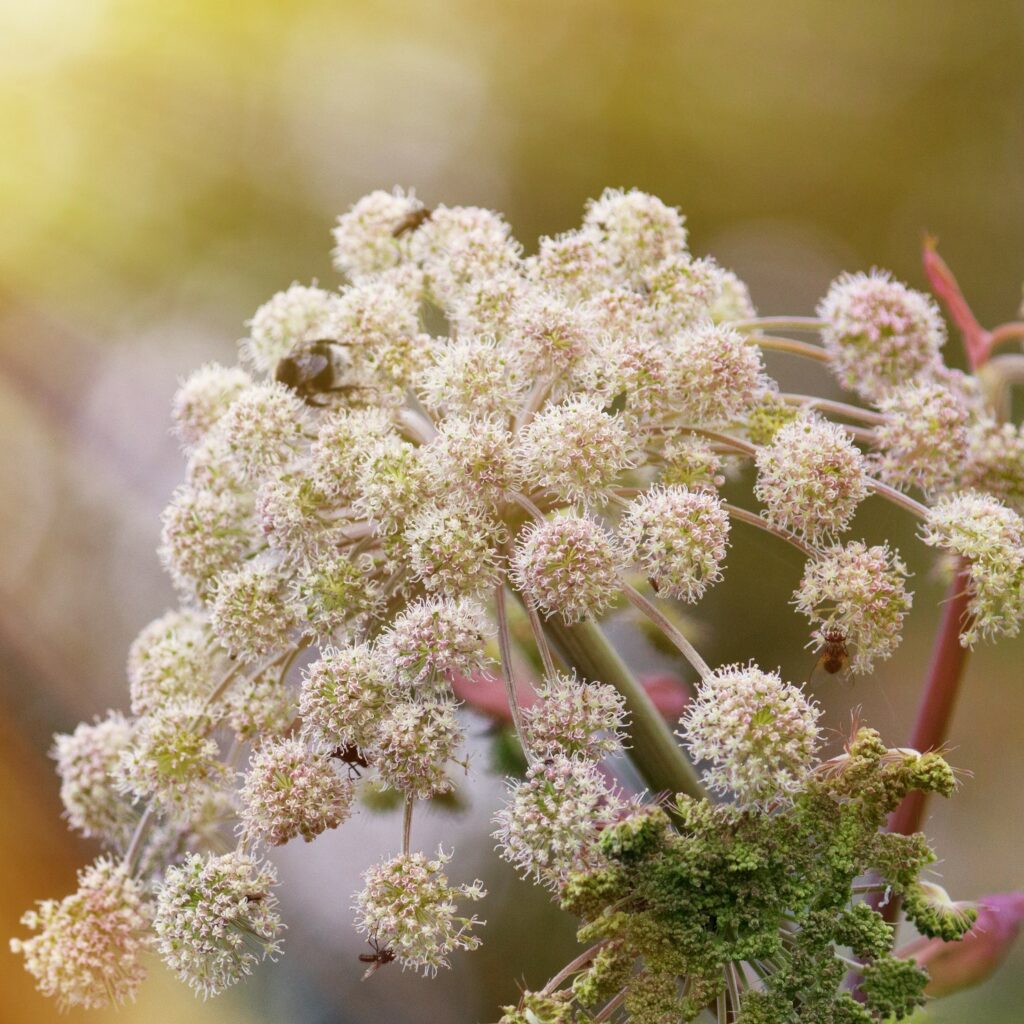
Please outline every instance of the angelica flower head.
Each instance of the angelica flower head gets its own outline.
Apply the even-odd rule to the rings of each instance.
[[[368,758],[378,769],[383,780],[394,789],[407,795],[426,800],[451,790],[453,786],[447,774],[447,765],[456,759],[465,734],[458,721],[454,702],[443,697],[421,699],[397,701],[377,723],[373,741],[367,751]]]
[[[189,810],[204,796],[208,784],[224,781],[228,770],[219,757],[219,746],[209,735],[209,723],[200,701],[179,702],[157,710],[137,720],[131,744],[122,749],[113,776],[119,791],[144,800],[155,800],[161,807],[171,810]]]
[[[372,559],[352,558],[344,554],[325,554],[306,566],[293,583],[291,605],[306,624],[305,635],[326,642],[343,630],[357,637],[382,611],[379,588],[372,576]]]
[[[508,328],[509,334],[516,339],[516,349],[527,374],[562,374],[572,369],[591,353],[598,341],[597,325],[588,308],[582,305],[570,305],[559,298],[543,293],[528,296],[515,314]]]
[[[669,207],[656,197],[637,190],[606,189],[599,199],[588,201],[583,223],[585,230],[593,231],[600,239],[616,266],[628,273],[633,274],[656,265],[668,257],[685,252],[687,237],[683,216],[676,209]]]
[[[101,839],[104,843],[118,847],[124,845],[138,817],[129,800],[116,790],[111,775],[119,763],[121,754],[132,742],[133,725],[118,711],[110,711],[105,718],[89,723],[80,723],[71,734],[56,734],[51,755],[56,762],[58,774],[61,780],[60,795],[69,824],[84,835]]]
[[[741,804],[757,804],[791,792],[810,771],[819,741],[818,719],[822,713],[795,685],[784,683],[778,673],[767,673],[752,664],[724,666],[703,680],[680,721],[680,734],[695,760],[710,762],[703,776],[710,789],[723,793],[732,792]]]
[[[712,306],[718,296],[720,287],[719,271],[713,260],[696,258],[681,252],[670,256],[643,272],[641,276],[644,289],[653,312],[653,323],[658,334],[669,338],[692,323],[709,318]]]
[[[535,416],[519,435],[518,462],[521,476],[532,488],[542,488],[565,502],[593,505],[607,501],[606,491],[624,471],[634,465],[634,443],[624,417],[606,413],[601,402],[588,395],[574,395],[557,405],[551,405]]]
[[[861,542],[850,542],[845,545],[835,545],[807,563],[801,582],[794,596],[795,606],[815,624],[814,641],[820,650],[831,633],[839,632],[852,653],[850,669],[859,673],[871,672],[875,659],[884,660],[891,656],[901,641],[903,621],[911,606],[911,595],[906,592],[904,581],[908,573],[903,561],[886,545],[868,546]]]
[[[459,673],[468,674],[487,664],[486,641],[492,630],[484,608],[472,599],[431,596],[411,603],[397,615],[380,639],[381,656],[394,670],[401,681],[411,686],[432,686]]]
[[[241,813],[242,835],[249,842],[261,840],[272,846],[281,845],[298,836],[309,842],[326,830],[336,828],[349,817],[354,793],[354,782],[347,774],[337,771],[329,754],[310,752],[300,739],[285,737],[264,742],[254,752],[241,789]]]
[[[391,192],[377,190],[361,198],[344,214],[338,217],[333,233],[335,245],[332,255],[335,268],[354,279],[363,275],[379,273],[395,266],[405,257],[408,249],[408,229],[415,226],[415,221],[426,217],[429,213],[411,191],[407,193],[397,188]]]
[[[296,611],[290,599],[284,578],[274,568],[258,563],[253,563],[222,574],[217,579],[211,614],[211,624],[214,632],[228,651],[245,662],[255,662],[285,648],[296,623]]]
[[[46,900],[21,917],[21,923],[39,933],[27,939],[11,939],[11,952],[24,955],[26,968],[36,977],[39,991],[57,999],[61,1010],[76,1006],[95,1010],[133,998],[146,974],[140,955],[149,947],[148,927],[150,913],[142,885],[131,877],[123,865],[102,857],[78,874],[79,890],[60,901]]]
[[[528,382],[522,371],[518,354],[498,346],[494,338],[477,338],[451,340],[434,351],[431,363],[421,371],[417,381],[417,391],[429,410],[452,415],[471,416],[510,415],[518,407]]]
[[[327,647],[321,650],[320,657],[306,668],[300,696],[299,709],[305,732],[319,742],[331,748],[352,746],[367,750],[374,742],[380,722],[394,702],[394,684],[378,648],[366,643],[339,648]]]
[[[626,807],[621,795],[607,784],[594,763],[587,758],[557,753],[527,770],[526,780],[510,782],[508,802],[495,815],[494,822],[498,827],[494,834],[502,858],[515,865],[524,877],[531,877],[555,888],[563,884],[570,872],[600,862],[597,846],[602,826],[616,820]]]
[[[878,403],[878,408],[888,419],[876,427],[876,443],[880,451],[874,460],[880,478],[898,488],[918,487],[928,495],[950,487],[962,468],[967,451],[969,410],[961,397],[954,391],[939,384],[924,382],[901,385],[888,392]]]
[[[198,614],[187,611],[170,611],[147,625],[131,645],[128,660],[128,674],[132,712],[141,716],[173,701],[199,697],[210,687],[217,660],[214,651],[214,641],[207,624]]]
[[[616,598],[620,589],[619,574],[623,559],[612,538],[598,520],[591,517],[568,513],[528,525],[519,536],[511,562],[510,576],[514,584],[527,598],[548,615],[558,614],[568,623],[578,622],[589,616],[600,616]]]
[[[617,276],[608,247],[602,243],[596,231],[584,229],[566,232],[555,237],[542,237],[539,242],[538,253],[527,261],[527,267],[531,280],[550,291],[558,293],[571,303],[586,300],[616,283]]]
[[[652,487],[631,503],[625,512],[619,532],[627,555],[653,583],[661,596],[672,597],[692,603],[700,599],[709,587],[722,578],[720,567],[725,556],[729,532],[729,517],[717,495],[705,490],[690,491],[685,487]]]
[[[869,400],[879,399],[894,386],[931,376],[940,364],[940,350],[946,339],[945,327],[935,303],[931,298],[892,279],[888,273],[873,271],[869,273],[844,274],[834,281],[818,308],[818,315],[828,323],[822,334],[826,349],[832,354],[834,369],[842,384]]]
[[[966,559],[970,594],[968,618],[960,639],[963,646],[971,646],[979,640],[1018,635],[1024,614],[1024,522],[1019,515],[994,498],[978,492],[968,491],[944,497],[931,508],[921,533],[923,543],[944,548]]]
[[[317,436],[309,448],[309,473],[316,490],[327,498],[343,501],[352,501],[358,493],[359,474],[363,459],[374,443],[388,436],[392,430],[391,417],[383,410],[374,408],[333,410],[320,420]]]
[[[539,757],[546,758],[559,754],[570,756],[579,755],[595,760],[622,749],[626,716],[624,700],[612,686],[595,681],[584,681],[571,674],[558,673],[555,677],[547,679],[539,690],[537,702],[522,711],[525,736],[530,750]]]
[[[451,495],[460,492],[470,501],[493,505],[501,503],[511,493],[518,489],[521,473],[513,458],[513,439],[505,424],[493,417],[459,417],[451,416],[442,423],[438,434],[424,451],[424,462],[436,491],[447,490]]]
[[[275,958],[281,951],[279,936],[283,927],[278,912],[278,901],[273,889],[277,881],[274,867],[235,850],[219,856],[188,855],[180,865],[170,865],[157,891],[155,919],[156,947],[166,964],[188,985],[205,996],[216,995],[251,974],[254,967],[264,958]]]
[[[249,337],[241,342],[241,354],[244,362],[259,373],[272,375],[278,362],[300,344],[338,336],[338,296],[316,286],[307,287],[294,283],[286,290],[277,293],[257,310],[248,324],[250,331]]]
[[[301,400],[293,390],[277,381],[254,385],[240,394],[227,410],[221,421],[227,446],[245,477],[251,480],[258,480],[284,467],[294,456],[304,439],[305,411]]]
[[[424,853],[404,853],[371,867],[364,875],[364,888],[355,895],[356,930],[368,936],[376,946],[390,951],[402,966],[433,975],[442,967],[450,967],[450,955],[455,951],[476,949],[482,941],[472,930],[483,923],[476,917],[459,916],[456,905],[459,900],[477,901],[487,896],[481,881],[452,887],[443,869],[452,857],[440,849],[435,859],[428,859]]]
[[[727,326],[705,320],[689,327],[674,340],[674,361],[673,400],[674,410],[695,423],[726,423],[742,415],[764,391],[767,382],[760,350],[743,335]]]
[[[191,374],[182,383],[175,395],[172,404],[172,417],[176,434],[188,449],[194,448],[221,418],[236,398],[253,384],[250,375],[240,367],[225,367],[216,363],[207,363]]]
[[[867,495],[865,460],[844,429],[837,424],[808,417],[803,417],[780,428],[769,445],[758,449],[756,459],[758,475],[754,493],[767,507],[763,515],[771,525],[786,528],[814,543],[828,540],[847,529],[860,503]]]

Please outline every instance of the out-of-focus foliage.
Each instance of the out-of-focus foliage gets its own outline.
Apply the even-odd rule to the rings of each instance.
[[[0,708],[5,936],[29,896],[65,893],[85,855],[58,825],[57,781],[44,756],[52,734],[121,700],[127,641],[173,599],[154,557],[159,515],[180,470],[166,412],[176,376],[211,355],[228,359],[245,318],[295,274],[334,283],[327,255],[332,217],[372,187],[413,186],[425,200],[500,207],[525,241],[576,223],[583,200],[609,185],[638,185],[686,211],[695,252],[712,251],[749,281],[761,311],[809,312],[836,272],[882,265],[919,287],[918,242],[923,229],[937,233],[978,315],[990,323],[1014,316],[1024,275],[1024,183],[1022,159],[1024,14],[1017,4],[871,0],[860,4],[586,0],[546,3],[255,1],[245,5],[189,0],[0,0]],[[534,984],[563,963],[571,934],[481,845],[474,868],[491,890],[484,947],[441,983],[391,974],[360,986],[347,905],[322,905],[320,889],[345,893],[394,833],[393,820],[361,819],[359,842],[330,839],[282,858],[282,874],[291,873],[289,956],[233,1002],[195,1005],[167,980],[120,1020],[382,1020],[485,1019],[516,994],[510,961]],[[928,830],[949,859],[944,883],[967,895],[1020,887],[1017,838],[1005,823],[1020,820],[1020,641],[975,655],[953,731],[956,763],[974,769],[954,807],[936,807]],[[746,656],[800,679],[814,663],[793,610],[765,600],[799,579],[798,559],[753,564],[754,545],[738,535],[728,558],[733,579],[702,606],[703,644],[716,663]],[[888,735],[906,732],[934,617],[919,612],[902,652],[852,693],[818,689],[836,729],[853,701]],[[930,1020],[1014,1022],[1023,993],[1019,954],[990,985],[933,1006]],[[13,957],[0,957],[4,1010],[12,1021],[46,1021],[50,1013]],[[483,833],[489,809],[481,798],[466,817],[431,820],[436,838]],[[920,610],[935,605],[943,587],[919,548],[912,565]],[[880,536],[909,537],[910,528],[879,522]]]

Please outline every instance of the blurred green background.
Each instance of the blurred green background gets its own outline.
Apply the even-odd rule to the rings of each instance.
[[[166,412],[177,377],[207,358],[230,359],[246,318],[272,292],[296,280],[332,283],[329,230],[335,215],[372,187],[413,186],[427,202],[482,204],[504,210],[524,244],[577,223],[584,200],[609,184],[646,188],[687,212],[693,247],[741,273],[762,312],[808,313],[837,271],[882,265],[920,287],[920,234],[934,231],[981,319],[989,324],[1015,316],[1024,276],[1024,5],[996,0],[829,3],[818,0],[718,3],[570,0],[221,3],[210,0],[0,0],[0,810],[4,819],[0,935],[35,898],[68,892],[76,866],[93,854],[64,830],[48,748],[52,732],[125,701],[124,652],[137,630],[174,600],[154,554],[160,512],[182,471]],[[215,1003],[197,1002],[158,966],[137,1005],[120,1013],[121,1022],[486,1022],[521,983],[539,984],[571,950],[571,925],[493,860],[486,819],[501,790],[479,755],[472,807],[458,818],[431,817],[421,841],[458,845],[457,880],[479,874],[490,886],[484,947],[433,983],[392,970],[361,985],[348,906],[360,869],[396,842],[396,822],[372,819],[281,857],[284,909],[291,922],[285,959]],[[974,772],[952,804],[933,807],[929,823],[947,886],[962,898],[1024,885],[1019,853],[1022,836],[1021,642],[976,654],[953,729],[954,761]],[[802,680],[813,662],[787,600],[800,568],[794,557],[737,532],[726,581],[701,609],[702,646],[712,662],[752,658]],[[943,587],[903,518],[872,505],[854,527],[861,536],[896,538],[916,573],[917,609],[905,645],[884,671],[850,691],[819,687],[832,728],[843,729],[853,704],[895,744],[906,735]],[[988,986],[933,1006],[933,1021],[1019,1022],[1024,990],[1021,951]],[[0,1022],[56,1021],[15,958],[0,952]],[[788,385],[830,392],[825,377],[783,361],[771,364]]]

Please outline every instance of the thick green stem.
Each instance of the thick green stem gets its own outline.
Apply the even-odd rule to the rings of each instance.
[[[554,616],[543,624],[545,630],[565,661],[586,679],[603,682],[614,686],[624,700],[630,719],[628,731],[630,743],[629,755],[651,792],[683,793],[698,799],[706,796],[695,771],[650,698],[596,624],[588,620],[570,627]]]

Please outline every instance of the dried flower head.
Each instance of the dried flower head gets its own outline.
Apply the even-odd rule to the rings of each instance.
[[[476,949],[482,940],[472,932],[474,928],[484,923],[475,917],[465,918],[457,914],[457,900],[477,901],[487,895],[481,882],[451,886],[443,868],[452,858],[440,849],[437,858],[430,860],[423,853],[401,854],[367,870],[364,889],[355,895],[356,928],[380,947],[389,950],[402,965],[427,974],[436,974],[438,968],[450,966],[449,957],[454,951]]]

